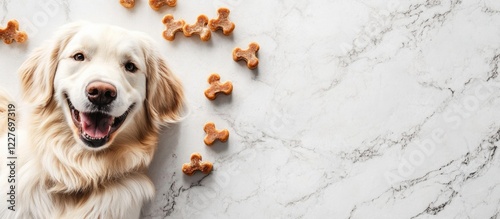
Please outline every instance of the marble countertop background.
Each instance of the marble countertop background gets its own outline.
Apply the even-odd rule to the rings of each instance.
[[[60,26],[71,21],[84,20],[108,23],[144,32],[156,39],[174,72],[181,78],[185,86],[189,113],[183,121],[164,130],[155,159],[149,173],[156,186],[157,196],[142,209],[142,218],[444,218],[498,218],[500,213],[500,156],[496,151],[500,141],[500,82],[498,76],[500,57],[500,1],[496,0],[358,0],[277,1],[259,0],[178,0],[176,7],[153,11],[145,0],[138,0],[134,10],[125,9],[115,0],[108,1],[88,0],[1,0],[0,5],[0,26],[4,26],[9,19],[17,19],[30,36],[26,44],[0,45],[0,86],[19,97],[19,84],[16,72],[31,50],[41,45]],[[169,13],[192,24],[200,13],[213,18],[221,5],[231,10],[230,18],[237,25],[234,33],[228,37],[217,31],[209,42],[201,42],[197,37],[187,38],[179,34],[172,43],[163,39],[161,18]],[[208,74],[218,72],[224,80],[232,80],[234,87],[233,94],[208,101],[203,94]],[[234,47],[246,47],[251,40],[260,43],[259,68],[253,71],[232,60],[231,52]],[[200,152],[204,159],[214,162],[214,170],[210,175],[197,174],[189,178],[180,171],[192,152]],[[231,134],[228,142],[208,147],[203,144],[203,125],[209,121],[215,122],[218,128],[228,128]]]

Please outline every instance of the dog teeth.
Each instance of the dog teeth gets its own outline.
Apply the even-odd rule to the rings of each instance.
[[[86,139],[91,140],[100,140],[105,138],[107,136],[100,138],[96,138],[92,137],[86,133],[84,131],[83,135]]]

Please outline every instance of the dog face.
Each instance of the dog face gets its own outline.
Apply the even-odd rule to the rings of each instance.
[[[72,131],[75,141],[85,148],[92,150],[100,150],[111,145],[122,130],[133,129],[138,131],[125,133],[138,138],[145,135],[139,132],[148,131],[156,134],[159,126],[163,123],[176,120],[179,116],[183,101],[182,88],[177,78],[170,72],[161,56],[155,49],[149,38],[143,34],[108,25],[84,23],[75,23],[62,28],[53,41],[35,52],[25,63],[21,69],[21,73],[24,95],[28,101],[35,104],[40,108],[49,108],[50,103],[55,103],[57,107],[64,115],[65,120]],[[139,125],[145,127],[130,127]]]
[[[99,148],[110,143],[122,127],[126,129],[127,120],[135,114],[146,98],[146,76],[147,72],[146,59],[142,49],[143,45],[136,34],[121,29],[98,25],[82,27],[71,39],[61,53],[54,81],[54,87],[57,99],[63,105],[66,118],[71,124],[78,139],[86,145],[92,148]]]

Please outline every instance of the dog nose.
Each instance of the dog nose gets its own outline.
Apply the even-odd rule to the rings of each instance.
[[[117,96],[117,92],[115,87],[111,84],[104,82],[97,81],[89,84],[86,89],[87,96],[90,102],[94,103],[92,104],[100,105],[100,106],[109,104],[114,100],[115,100]]]

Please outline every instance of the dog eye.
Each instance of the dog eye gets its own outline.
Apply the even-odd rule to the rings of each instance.
[[[127,62],[125,65],[125,69],[130,72],[133,73],[136,71],[137,71],[137,69],[136,65],[130,62]]]
[[[73,57],[75,61],[84,61],[85,59],[84,55],[82,53],[78,53],[73,56]]]

